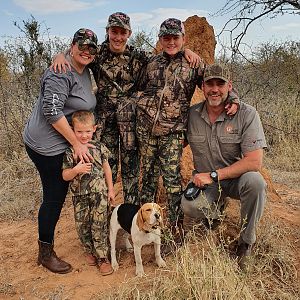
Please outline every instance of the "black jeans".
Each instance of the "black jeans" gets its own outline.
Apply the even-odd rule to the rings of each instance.
[[[28,155],[35,165],[39,173],[41,179],[43,191],[43,200],[40,207],[38,215],[38,222],[39,240],[48,243],[53,243],[55,228],[59,218],[65,199],[68,190],[69,182],[64,181],[62,177],[62,164],[64,153],[53,156],[46,156],[39,154],[26,145],[25,144]]]

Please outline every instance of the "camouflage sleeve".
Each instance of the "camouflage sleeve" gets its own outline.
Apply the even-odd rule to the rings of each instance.
[[[238,105],[240,104],[240,101],[237,90],[234,88],[233,87],[232,91],[230,91],[226,100],[226,103],[232,104],[234,103]]]
[[[102,162],[109,161],[107,160],[111,157],[111,153],[107,147],[102,143],[99,144],[99,145],[101,156]]]
[[[98,82],[99,80],[100,75],[99,68],[98,56],[96,55],[95,59],[94,60],[94,61],[89,64],[88,63],[88,68],[91,70],[94,77],[95,82]]]
[[[145,89],[146,81],[147,83],[146,75],[147,65],[153,56],[154,55],[149,52],[144,51],[135,49],[133,53],[133,57],[139,61],[139,68],[137,71],[137,73],[135,85],[135,91],[142,91]]]
[[[90,143],[96,146],[97,151],[98,151],[97,155],[99,155],[102,162],[105,161],[106,161],[111,157],[111,153],[109,149],[101,142],[97,140],[92,140]]]
[[[206,66],[203,61],[204,60],[201,60],[200,65],[198,68],[197,77],[196,83],[197,85],[200,89],[202,88],[203,78],[205,67]]]
[[[63,158],[62,169],[69,169],[74,167],[74,165],[73,152],[71,148],[68,148],[65,153]]]

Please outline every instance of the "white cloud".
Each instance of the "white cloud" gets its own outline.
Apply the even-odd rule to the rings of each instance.
[[[289,23],[285,24],[274,26],[271,27],[273,31],[288,31],[292,29],[295,29],[300,28],[300,23]]]
[[[27,11],[32,13],[33,12],[41,14],[61,13],[70,12],[84,10],[107,3],[106,1],[96,1],[93,3],[84,2],[79,0],[14,0],[15,4],[21,7]]]
[[[3,13],[7,16],[14,16],[14,14],[6,10],[2,10]]]
[[[138,27],[142,26],[144,27],[145,25],[150,28],[159,27],[162,22],[166,19],[172,17],[177,18],[183,21],[184,21],[190,16],[194,15],[203,16],[207,16],[209,12],[202,10],[190,9],[168,8],[158,8],[156,9],[146,13],[143,12],[139,13],[131,13],[130,15],[132,22],[133,27]]]

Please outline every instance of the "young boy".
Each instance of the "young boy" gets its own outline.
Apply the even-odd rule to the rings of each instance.
[[[70,186],[74,208],[76,228],[81,242],[86,252],[86,259],[88,264],[94,266],[98,264],[101,275],[110,275],[113,271],[111,265],[107,258],[108,248],[108,199],[111,204],[114,204],[115,193],[113,188],[112,175],[111,169],[108,162],[110,152],[104,144],[91,140],[96,129],[95,120],[93,113],[89,111],[77,111],[72,116],[72,124],[75,135],[78,141],[82,144],[93,144],[96,148],[90,148],[90,152],[93,158],[93,162],[89,163],[82,161],[76,162],[73,157],[74,151],[72,147],[68,148],[64,156],[63,165],[63,179],[66,181],[71,181]]]

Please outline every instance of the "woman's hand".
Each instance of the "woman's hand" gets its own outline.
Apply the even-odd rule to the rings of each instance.
[[[71,69],[71,64],[67,60],[64,53],[59,53],[54,57],[53,62],[50,66],[50,70],[53,70],[56,74],[57,72],[62,73],[62,70],[65,74],[67,71],[67,67],[70,71]]]
[[[77,143],[73,144],[74,154],[74,159],[82,161],[86,163],[90,163],[94,161],[93,157],[92,156],[89,152],[89,148],[95,148],[95,146],[91,144],[87,143],[88,144],[82,144],[79,142],[75,142]]]
[[[78,161],[83,161],[87,163],[93,162],[93,158],[89,152],[89,148],[95,148],[95,146],[91,144],[83,144],[78,141],[76,137],[65,116],[62,116],[61,118],[51,125],[73,146],[74,152],[74,159]]]

